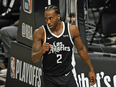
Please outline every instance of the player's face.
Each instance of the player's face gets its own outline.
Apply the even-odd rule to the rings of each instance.
[[[52,30],[56,28],[58,21],[59,23],[60,18],[60,14],[57,14],[53,11],[55,10],[48,10],[50,11],[45,11],[45,20],[51,30]]]

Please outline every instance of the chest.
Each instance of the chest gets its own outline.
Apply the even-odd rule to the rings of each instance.
[[[64,51],[66,51],[67,52],[71,50],[73,46],[70,40],[70,35],[66,32],[63,33],[63,34],[59,36],[55,36],[49,33],[46,34],[46,43],[49,43],[51,45],[51,49],[52,53],[57,52],[58,53]]]

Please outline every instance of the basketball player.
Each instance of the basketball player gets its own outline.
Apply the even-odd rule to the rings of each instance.
[[[46,25],[42,25],[40,28],[35,30],[34,33],[33,37],[32,56],[32,61],[35,62],[39,62],[42,58],[43,67],[43,71],[44,83],[45,87],[79,87],[79,85],[76,78],[74,55],[73,49],[74,45],[75,45],[80,56],[90,69],[89,75],[90,81],[90,85],[94,85],[96,80],[96,78],[93,67],[91,64],[90,59],[88,55],[87,51],[80,38],[78,28],[74,25],[69,25],[69,23],[65,23],[60,21],[60,13],[57,7],[52,5],[49,5],[45,10],[45,20],[47,24]]]

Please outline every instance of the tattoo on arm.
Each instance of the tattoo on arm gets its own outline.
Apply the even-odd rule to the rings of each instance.
[[[39,41],[34,43],[33,42],[32,50],[35,54],[37,52],[40,51],[41,47],[41,41]]]
[[[37,29],[34,33],[33,37],[33,41],[32,52],[35,53],[39,51],[40,51],[42,42],[42,35],[40,31],[38,30]]]
[[[44,33],[42,28],[38,28],[40,29],[37,29],[34,31],[33,38],[32,53],[32,61],[35,62],[39,62],[41,60],[42,56],[42,49],[41,51],[43,41],[44,39],[43,40],[44,36]]]

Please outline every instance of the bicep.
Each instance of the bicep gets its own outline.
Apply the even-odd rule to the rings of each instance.
[[[76,36],[74,39],[74,43],[76,48],[77,48],[78,51],[82,50],[84,45],[83,44],[81,39],[80,36]]]
[[[80,36],[79,30],[75,25],[74,28],[72,30],[72,36],[75,46],[77,49],[77,50],[81,50],[83,48],[83,44]]]
[[[43,37],[42,39],[42,35],[43,36],[42,32],[38,29],[34,31],[33,38],[33,42],[32,49],[32,53],[36,53],[37,52],[41,49]]]
[[[87,59],[88,54],[86,49],[82,42],[80,37],[76,37],[74,41],[75,46],[77,49],[77,51],[81,58],[85,61],[86,57]]]

